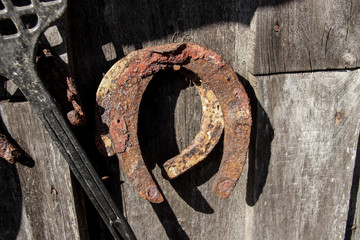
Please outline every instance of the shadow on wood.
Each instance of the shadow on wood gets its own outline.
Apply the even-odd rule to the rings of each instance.
[[[230,22],[236,22],[249,26],[257,7],[261,6],[276,5],[288,0],[262,1],[262,2],[247,0],[205,1],[176,0],[164,1],[113,1],[79,1],[69,1],[68,14],[68,20],[70,37],[68,42],[70,47],[69,58],[73,63],[73,67],[79,90],[87,116],[89,116],[87,128],[92,130],[95,125],[92,116],[94,117],[95,93],[103,76],[113,64],[131,51],[142,48],[150,41],[160,39],[155,44],[174,41],[188,41],[185,31],[189,31],[209,25]],[[183,124],[174,122],[174,113],[178,96],[190,83],[182,80],[177,83],[168,84],[164,83],[161,94],[153,89],[151,94],[147,93],[143,96],[147,101],[141,111],[152,111],[151,115],[164,117],[163,125],[148,114],[140,112],[139,121],[139,139],[145,161],[151,169],[175,155],[192,140],[199,127],[201,116],[195,115],[197,126],[193,125],[188,133],[179,134],[187,139],[176,140],[176,130],[174,126]],[[215,211],[198,189],[198,186],[210,179],[217,171],[220,163],[222,152],[222,140],[218,145],[209,158],[188,173],[170,182],[178,195],[192,208],[198,212],[211,214]],[[164,227],[169,237],[174,237],[178,232],[171,233],[175,228],[180,231],[178,237],[183,237],[181,227],[168,203],[164,203],[162,207],[153,207]],[[201,102],[199,97],[193,99],[194,103],[188,102],[184,104],[182,115],[201,114]],[[90,130],[81,134],[80,139],[89,155],[94,156],[93,142],[88,142],[94,139]],[[253,179],[252,188],[256,188],[255,193],[259,195],[266,179],[266,174],[262,174],[259,181]],[[101,172],[105,168],[117,167],[115,163],[95,161],[95,167]],[[167,94],[173,97],[166,99],[158,99],[156,103],[154,98]],[[187,112],[186,104],[196,105],[191,112]],[[167,213],[170,217],[166,222],[163,218]],[[156,89],[162,83],[153,83]],[[266,160],[263,173],[267,173]],[[95,232],[96,226],[89,226]],[[259,177],[256,171],[253,176]],[[213,44],[225,44],[222,42]],[[145,97],[147,94],[153,97]],[[113,190],[109,189],[111,195]],[[165,117],[164,113],[169,113]],[[250,165],[255,162],[250,161]],[[148,89],[152,88],[151,84]]]
[[[133,1],[103,1],[82,1],[76,0],[69,2],[68,10],[70,39],[69,43],[70,47],[69,58],[74,60],[75,77],[78,81],[79,91],[84,103],[85,109],[89,116],[93,115],[93,106],[95,102],[95,93],[104,73],[118,60],[130,51],[142,48],[145,42],[168,37],[168,41],[189,41],[184,32],[217,23],[238,22],[245,25],[249,25],[257,8],[261,6],[270,6],[284,3],[291,0],[252,1],[245,0],[207,1],[208,0],[196,1],[185,0],[179,1],[174,0],[166,1],[143,1],[139,0]],[[108,49],[112,56],[105,56]]]
[[[17,159],[17,163],[27,167],[31,168],[35,166],[35,162],[28,154],[28,153],[23,150],[16,141],[12,138],[10,134],[6,128],[4,123],[0,115],[0,132],[1,132],[6,135],[9,140],[15,147],[21,151],[21,155],[19,159]],[[16,96],[12,96],[7,100],[10,102],[21,102],[24,100]],[[24,97],[19,89],[16,91],[19,93]],[[0,157],[0,161],[2,160]],[[1,76],[0,78],[1,80]],[[1,93],[0,95],[1,97]],[[1,111],[0,113],[1,115]]]
[[[18,232],[20,228],[22,213],[22,194],[20,181],[18,172],[15,164],[11,164],[0,158],[0,223],[0,233],[1,239],[6,239],[10,240],[17,239]],[[18,163],[28,167],[34,167],[36,162],[28,156],[27,153],[23,152],[24,155],[19,159]],[[3,128],[4,124],[0,118],[0,127],[1,131],[5,133],[12,141],[12,143],[17,145],[18,149],[21,149],[17,143],[11,138],[9,134],[4,127]]]
[[[349,210],[348,215],[345,232],[345,240],[351,240],[352,238],[353,231],[355,230],[356,226],[357,225],[354,225],[356,222],[355,216],[356,212],[356,206],[359,187],[360,175],[360,136],[359,139],[357,147],[357,151],[355,159],[355,164],[354,168],[353,177],[350,195]]]
[[[22,195],[19,177],[17,170],[15,165],[10,164],[4,160],[0,159],[0,217],[0,238],[3,239],[13,240],[17,239],[18,232],[20,227],[22,211]]]
[[[153,169],[156,164],[161,168],[165,161],[177,155],[183,149],[188,146],[194,137],[193,135],[198,131],[201,118],[201,103],[196,89],[192,85],[191,80],[186,78],[177,72],[164,71],[159,73],[150,83],[145,93],[141,104],[139,118],[139,126],[138,134],[143,156],[150,169]],[[222,141],[221,141],[206,160],[186,173],[169,182],[176,191],[194,210],[205,213],[213,213],[213,210],[201,194],[197,187],[210,179],[216,173],[220,163],[222,150]],[[185,101],[179,103],[179,96],[181,91],[184,91]],[[174,126],[182,126],[186,126],[176,130]],[[185,108],[185,110],[176,111],[176,108]],[[175,123],[181,121],[181,125]],[[189,103],[194,106],[188,107]]]
[[[250,99],[253,122],[251,133],[251,138],[249,147],[248,166],[247,190],[246,193],[246,201],[249,206],[254,206],[259,198],[262,192],[266,182],[271,155],[271,143],[274,137],[274,132],[267,114],[256,97],[255,93],[250,83],[240,76],[238,76],[246,91]]]
[[[184,0],[180,1],[174,0],[158,1],[154,0],[148,1],[137,0],[133,1],[128,0],[124,1],[102,1],[73,1],[69,2],[69,6],[71,14],[76,13],[78,17],[73,23],[83,27],[86,32],[92,27],[96,27],[93,32],[100,36],[104,37],[104,41],[113,41],[115,46],[119,51],[116,53],[121,53],[121,48],[117,48],[122,44],[136,44],[141,48],[142,42],[161,38],[175,33],[198,28],[207,25],[223,22],[238,22],[242,24],[249,25],[254,15],[256,9],[260,6],[272,6],[291,1],[292,0],[264,0],[260,1],[244,0],[209,1],[207,0],[196,1]],[[112,36],[117,36],[116,39],[108,39]],[[84,15],[88,18],[83,19]],[[106,32],[112,34],[103,34]],[[98,19],[102,19],[99,23]]]
[[[177,72],[167,71],[163,71],[158,73],[150,83],[143,96],[140,108],[138,128],[139,141],[143,157],[149,169],[153,169],[157,165],[161,168],[165,161],[175,156],[191,142],[199,128],[201,117],[201,101],[196,89],[192,84],[191,80]],[[214,213],[213,209],[202,195],[197,187],[210,179],[217,171],[219,167],[222,155],[223,145],[223,137],[205,160],[184,174],[170,181],[171,185],[180,197],[191,207],[196,211],[208,214]],[[154,210],[170,239],[188,239],[188,237],[179,224],[174,213],[166,199],[163,204],[151,204]],[[183,96],[179,97],[181,93]],[[183,122],[179,124],[175,123]]]

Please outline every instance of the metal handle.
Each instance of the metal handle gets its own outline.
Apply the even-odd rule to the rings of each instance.
[[[70,129],[58,109],[55,108],[39,117],[43,122],[49,133],[54,140],[65,159],[68,163],[72,171],[82,186],[89,198],[92,202],[112,234],[115,239],[121,239],[119,235],[120,234],[122,238],[132,240],[136,239],[135,235],[124,217],[119,211],[105,187],[98,176],[95,170],[86,156],[80,145],[77,142]]]

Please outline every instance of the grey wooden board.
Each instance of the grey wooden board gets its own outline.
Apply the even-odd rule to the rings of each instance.
[[[249,160],[251,165],[258,165],[248,174],[263,175],[262,171],[267,171],[266,182],[258,197],[247,196],[252,187],[244,174],[235,191],[229,200],[220,200],[212,195],[210,189],[212,177],[207,179],[212,168],[216,169],[216,156],[214,162],[209,161],[200,168],[172,185],[161,178],[158,168],[153,171],[169,203],[159,206],[153,205],[141,199],[128,183],[126,178],[123,174],[119,177],[126,182],[122,185],[124,210],[139,239],[187,239],[239,239],[342,239],[345,232],[346,218],[359,129],[359,71],[278,75],[258,78],[259,117],[257,121],[261,125],[261,104],[269,117],[274,133],[274,138],[271,144],[271,157],[267,167],[261,167],[264,159]],[[23,177],[40,167],[46,160],[41,161],[39,155],[48,160],[57,153],[49,138],[43,131],[34,114],[27,103],[1,103],[2,116],[12,135],[27,152],[32,153],[31,149],[37,149],[34,168],[28,168],[18,165],[21,186],[31,183],[36,183],[38,191],[31,188],[22,193],[24,201],[44,203],[51,208],[42,212],[42,206],[28,204],[28,209],[24,209],[18,239],[36,239],[43,237],[41,229],[56,231],[49,226],[47,221],[58,217],[69,218],[62,204],[63,188],[64,172],[55,171],[54,181],[59,193],[57,207],[53,208],[57,201],[50,195],[51,181],[47,171],[56,167],[42,166],[47,170],[34,173],[37,178],[44,174],[46,178],[38,181]],[[174,108],[174,101],[183,103],[175,106],[174,122],[179,123],[184,115],[179,112],[188,112],[188,116],[198,116],[199,104],[195,89],[183,87],[173,87],[180,90],[179,98],[170,99]],[[45,137],[44,141],[52,145],[50,150],[44,150],[44,145],[36,145],[34,141]],[[26,132],[18,126],[9,123],[26,121]],[[336,125],[335,114],[340,108],[343,116]],[[193,124],[187,131],[192,135],[197,129]],[[59,236],[54,235],[48,239],[63,239],[63,231]],[[58,159],[56,170],[66,164]],[[177,143],[180,148],[186,145],[186,139]],[[163,90],[169,89],[165,82],[163,87],[160,82],[158,87]],[[34,218],[41,222],[35,230],[32,226],[36,224]],[[262,154],[263,149],[255,150],[255,156]],[[266,132],[265,126],[257,128],[259,132]],[[158,148],[167,148],[168,144],[163,142]],[[185,131],[178,129],[185,126],[177,125],[175,132]],[[36,139],[31,133],[32,125],[35,129]],[[37,219],[39,213],[47,216]],[[63,226],[54,224],[52,228]],[[38,235],[30,237],[35,231]]]
[[[343,239],[345,235],[353,173],[360,127],[359,120],[360,114],[359,110],[360,71],[352,71],[265,76],[258,78],[259,105],[257,106],[256,131],[250,152],[249,170],[241,179],[233,195],[227,200],[218,199],[211,194],[211,178],[202,183],[203,177],[209,169],[214,168],[214,161],[210,160],[187,176],[172,184],[162,179],[158,168],[153,171],[169,203],[158,206],[144,202],[128,183],[125,175],[121,174],[123,197],[123,205],[126,216],[140,239],[215,239]],[[192,107],[192,89],[182,90],[180,101],[187,104],[177,106],[187,108],[181,112],[188,112]],[[155,145],[161,144],[154,139],[148,141],[154,158],[161,158],[160,151]],[[341,108],[342,118],[336,123],[335,115]],[[190,110],[191,115],[196,115],[197,110]],[[168,148],[163,142],[158,148]],[[175,112],[175,119],[183,117]]]
[[[257,34],[261,35],[261,13],[296,5],[303,6],[301,1],[273,1],[259,4],[254,1],[182,1],[71,1],[69,6],[70,40],[73,64],[87,114],[92,117],[96,89],[103,75],[116,61],[135,49],[177,41],[193,41],[207,46],[223,56],[239,75],[249,79],[254,89],[245,81],[252,100],[255,117],[249,161],[231,199],[221,200],[212,195],[210,187],[221,157],[221,144],[204,163],[179,179],[169,182],[162,178],[158,165],[188,144],[194,135],[200,122],[199,102],[193,87],[186,88],[177,76],[164,76],[160,78],[173,80],[173,86],[167,80],[160,81],[151,87],[141,123],[139,137],[144,155],[167,200],[163,205],[150,204],[138,196],[123,173],[115,158],[94,160],[100,172],[111,177],[106,182],[108,188],[129,221],[139,239],[340,239],[344,237],[359,126],[357,122],[359,115],[356,94],[359,90],[358,71],[352,72],[276,75],[269,77],[253,77],[247,72],[262,63],[254,55],[256,48],[262,50]],[[91,145],[92,133],[88,130],[83,139],[91,155],[95,155],[94,145]],[[334,117],[338,107],[342,109],[343,117],[336,126]],[[333,50],[339,37],[332,39],[330,33],[327,48]],[[107,239],[106,229],[101,229],[101,239]],[[348,40],[354,41],[350,26]],[[96,222],[89,231],[98,231]],[[89,129],[94,126],[93,120],[89,118]],[[314,101],[306,108],[305,100]],[[300,46],[296,45],[292,46],[295,51]],[[358,3],[352,3],[355,10]]]
[[[168,75],[169,81],[174,80],[167,85],[163,82],[154,85],[148,101],[154,103],[147,105],[150,109],[139,127],[143,129],[141,146],[149,164],[167,199],[164,204],[153,205],[140,198],[129,184],[116,159],[107,159],[96,157],[94,162],[99,172],[110,177],[106,182],[108,189],[129,221],[139,239],[232,239],[234,236],[244,238],[244,218],[246,202],[246,187],[243,177],[230,200],[220,200],[211,193],[212,180],[217,170],[221,154],[221,146],[206,163],[185,176],[170,183],[163,179],[158,168],[162,162],[175,154],[189,143],[195,135],[201,120],[201,106],[194,88],[187,89],[184,81]],[[88,118],[88,129],[95,128],[93,120],[96,90],[103,76],[114,63],[125,55],[136,49],[148,46],[183,41],[192,41],[206,46],[220,54],[243,76],[247,73],[246,57],[252,48],[248,48],[248,32],[250,32],[250,22],[256,9],[256,3],[252,1],[183,1],[69,1],[69,19],[71,52],[75,75]],[[82,139],[91,157],[96,155],[92,132],[87,130]],[[99,229],[95,223],[90,229],[90,235],[103,239],[109,238],[104,228]],[[93,223],[96,215],[89,212],[87,221]],[[153,115],[149,114],[153,110]]]
[[[174,42],[190,41],[205,45],[223,56],[226,61],[242,76],[247,75],[247,64],[248,54],[252,59],[254,33],[250,31],[250,24],[258,5],[256,1],[244,0],[209,1],[205,0],[199,1],[182,0],[144,1],[140,0],[132,1],[80,1],[69,1],[68,13],[69,19],[69,28],[71,35],[68,42],[71,48],[71,53],[73,61],[81,92],[84,96],[85,106],[92,107],[87,101],[91,100],[90,95],[94,93],[104,73],[118,60],[133,50],[148,46]]]
[[[360,46],[358,42],[360,38],[360,2],[356,0],[327,0],[323,1],[309,0],[294,0],[289,2],[271,7],[262,7],[257,9],[256,16],[256,44],[253,67],[251,71],[254,74],[265,74],[274,73],[307,71],[329,69],[336,69],[355,68],[360,66]],[[280,29],[277,33],[274,29],[274,25],[279,25]],[[261,4],[269,2],[266,0],[261,0]]]
[[[271,157],[265,186],[261,195],[253,210],[253,239],[344,239],[356,152],[359,136],[360,124],[359,120],[360,114],[360,70],[351,71],[326,72],[295,74],[286,74],[258,77],[259,100],[269,117],[274,133],[274,138],[271,144]],[[341,109],[342,117],[336,124],[335,115]]]
[[[75,203],[74,192],[79,190],[73,185],[68,166],[35,113],[30,106],[28,102],[0,102],[0,114],[7,130],[20,146],[32,159],[34,166],[28,166],[17,163],[13,166],[4,161],[1,165],[7,179],[2,179],[7,189],[1,197],[1,206],[6,206],[10,208],[6,211],[13,221],[6,222],[6,218],[2,220],[0,225],[8,227],[6,236],[1,228],[0,239],[87,239],[86,226],[84,232],[84,213],[81,207],[81,203]],[[57,197],[53,193],[53,187],[57,192]],[[6,199],[12,199],[14,202],[7,202]],[[76,192],[77,196],[81,196],[81,192]]]

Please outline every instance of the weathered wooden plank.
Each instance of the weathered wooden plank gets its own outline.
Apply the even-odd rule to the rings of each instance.
[[[3,168],[9,178],[1,183],[6,185],[7,189],[1,199],[1,205],[5,204],[8,206],[12,205],[11,214],[15,222],[11,228],[11,232],[13,235],[6,239],[87,239],[86,226],[84,232],[84,213],[80,202],[75,202],[73,194],[77,190],[72,184],[72,179],[67,164],[41,123],[36,114],[32,109],[28,102],[0,102],[0,115],[8,131],[24,151],[28,153],[33,160],[35,165],[30,167],[19,163],[12,167],[8,166]],[[5,200],[10,198],[14,198],[12,203]],[[1,231],[0,236],[7,236]],[[1,221],[1,225],[6,222]]]
[[[144,155],[167,200],[164,204],[153,205],[140,198],[130,185],[114,159],[98,163],[110,177],[107,182],[109,189],[118,190],[121,184],[121,194],[111,191],[123,209],[124,213],[139,239],[296,239],[336,237],[343,237],[345,228],[353,164],[355,132],[342,130],[355,125],[349,116],[357,117],[354,89],[346,88],[351,82],[357,90],[356,79],[358,72],[332,74],[319,73],[304,75],[298,74],[256,78],[251,80],[261,104],[257,105],[255,95],[251,98],[256,117],[249,163],[233,195],[227,200],[221,200],[213,196],[210,187],[221,156],[221,145],[205,163],[179,179],[169,182],[162,178],[158,165],[186,146],[195,134],[200,120],[200,106],[193,88],[186,88],[177,76],[167,76],[151,87],[144,114],[139,124],[141,144]],[[273,3],[262,3],[258,15],[259,19],[250,23],[258,3],[247,1],[235,1],[206,3],[202,1],[155,1],[151,2],[135,1],[89,1],[85,2],[71,1],[69,11],[71,38],[76,75],[88,115],[92,115],[96,89],[103,75],[115,61],[137,48],[177,41],[193,41],[207,46],[222,55],[241,76],[248,76],[248,61],[253,60],[255,68],[266,64],[253,59],[252,49],[264,52],[264,46],[252,42],[254,35],[270,24],[273,32],[273,23],[261,22],[261,13],[294,5],[304,7],[302,2],[277,1]],[[331,94],[343,99],[341,107],[344,117],[335,125],[334,118],[337,108]],[[330,53],[334,51],[339,34],[336,28],[335,36],[329,35],[327,46],[327,59],[331,60]],[[349,25],[348,41],[354,41],[358,33]],[[303,102],[307,99],[318,101],[305,109]],[[286,60],[295,65],[290,59],[299,59],[291,51]],[[293,120],[302,114],[312,116],[310,123],[308,118]],[[295,43],[291,47],[295,51],[304,45]],[[349,153],[340,148],[338,144],[349,147]],[[85,142],[93,136],[88,133]],[[352,104],[346,106],[344,98]],[[303,138],[293,138],[295,133]],[[312,54],[319,54],[314,47]],[[107,239],[105,232],[100,238]],[[358,21],[355,15],[351,21]],[[89,126],[94,126],[90,119]],[[333,164],[334,168],[324,162]],[[337,85],[342,91],[336,90]]]
[[[344,72],[280,75],[259,78],[259,98],[265,112],[258,105],[257,128],[257,137],[250,161],[251,168],[248,173],[246,195],[248,201],[244,202],[245,191],[244,187],[246,179],[241,179],[238,191],[234,197],[224,201],[212,197],[210,191],[211,180],[207,177],[203,178],[209,168],[199,169],[172,184],[161,179],[159,171],[155,169],[154,173],[169,202],[161,206],[152,206],[164,229],[154,217],[150,207],[143,204],[122,174],[124,182],[122,186],[126,214],[138,236],[145,239],[161,238],[180,239],[206,239],[210,236],[219,239],[340,239],[344,238],[349,205],[350,193],[359,129],[359,97],[360,83],[359,79],[360,71]],[[144,155],[156,160],[167,158],[159,148],[166,148],[171,141],[169,139],[161,141],[154,136],[143,143],[149,149]],[[268,153],[263,152],[271,140],[272,130],[266,128],[274,128],[274,138]],[[200,210],[193,206],[194,202],[202,202]],[[149,132],[159,133],[155,125]],[[272,124],[266,123],[266,112]],[[210,168],[217,169],[209,159]],[[193,189],[189,197],[187,192],[190,187]],[[144,119],[151,122],[150,115]],[[191,107],[190,101],[184,105]],[[255,175],[255,179],[251,181],[251,175]],[[154,97],[160,94],[149,94]],[[204,203],[201,196],[207,199]],[[161,85],[154,89],[162,89]],[[199,181],[203,183],[197,188]],[[155,115],[161,112],[153,111]],[[175,114],[174,118],[181,117]],[[148,107],[155,102],[150,102]]]
[[[148,163],[168,200],[163,204],[153,205],[141,199],[129,184],[116,159],[95,162],[103,174],[111,176],[106,183],[115,199],[123,209],[124,213],[139,239],[229,239],[244,238],[244,222],[246,199],[245,172],[230,200],[220,200],[211,193],[212,179],[217,170],[221,154],[221,145],[205,163],[188,174],[170,183],[162,178],[158,165],[178,152],[190,142],[196,133],[201,120],[201,106],[195,88],[187,88],[186,81],[175,76],[167,76],[167,81],[153,85],[146,104],[148,113],[139,126],[143,133],[141,146]],[[257,5],[252,1],[156,1],[75,1],[69,2],[70,38],[74,67],[79,88],[89,118],[88,125],[90,129],[94,127],[93,119],[96,89],[103,76],[113,63],[132,51],[146,46],[185,41],[192,41],[206,46],[223,56],[230,65],[241,75],[247,74],[246,58],[249,51],[247,43],[250,22]],[[89,130],[83,140],[86,146],[92,146],[93,134]],[[94,225],[89,231],[99,232]],[[88,214],[90,220],[94,222],[94,215]],[[89,148],[90,155],[96,154],[93,149]],[[108,235],[104,234],[98,238],[107,239]],[[113,191],[118,191],[121,185],[121,194]],[[99,231],[105,233],[105,229]]]
[[[252,239],[344,239],[354,167],[360,127],[359,121],[360,113],[360,70],[352,71],[324,72],[297,74],[284,74],[258,77],[258,98],[268,115],[274,132],[274,138],[271,145],[271,158],[269,163],[265,186],[254,208]]]
[[[155,168],[155,174],[168,200],[168,204],[158,206],[150,204],[139,198],[127,181],[122,185],[125,211],[129,220],[140,239],[171,238],[207,239],[209,235],[219,239],[231,239],[235,237],[241,239],[255,239],[259,238],[270,239],[343,238],[345,227],[350,189],[359,129],[358,123],[359,115],[358,109],[359,71],[347,72],[280,75],[259,78],[259,98],[271,121],[275,137],[271,146],[271,156],[266,183],[258,201],[251,207],[245,206],[245,179],[241,180],[233,197],[228,200],[218,200],[210,194],[211,173],[216,167],[216,156],[214,162],[209,162],[189,175],[170,184],[161,179],[159,171]],[[183,90],[185,85],[179,81],[180,86],[169,95],[174,97],[169,105],[174,107],[176,93],[182,95],[184,104],[176,107],[192,106],[194,102],[194,89]],[[31,135],[26,138],[17,139],[25,150],[35,147]],[[197,110],[188,109],[190,117],[199,114]],[[159,148],[167,148],[169,143],[160,141]],[[342,116],[336,124],[336,114],[340,108]],[[160,106],[167,106],[166,102],[160,101]],[[159,91],[160,84],[151,91]],[[29,143],[30,147],[24,148],[23,143]],[[175,114],[174,118],[177,119],[184,116]],[[21,113],[27,112],[23,107]],[[27,180],[20,180],[21,184]],[[52,155],[47,152],[45,156]],[[41,180],[37,184],[42,185]]]
[[[322,1],[310,0],[298,1],[294,0],[289,2],[277,5],[258,8],[256,16],[256,39],[254,61],[254,65],[251,71],[254,74],[263,74],[289,72],[309,71],[327,69],[342,69],[355,68],[360,66],[360,48],[358,41],[360,38],[360,2],[356,0],[330,0]],[[267,0],[262,0],[260,5],[269,3]]]
[[[246,62],[247,54],[253,50],[247,46],[251,42],[248,38],[249,25],[257,6],[257,2],[248,0],[210,1],[193,1],[187,0],[177,1],[173,0],[161,1],[145,1],[141,0],[131,1],[80,1],[70,1],[68,10],[70,31],[71,35],[70,40],[75,69],[84,100],[91,114],[92,105],[86,103],[94,104],[93,95],[103,75],[115,62],[133,50],[148,46],[174,42],[190,41],[205,45],[220,54],[241,75],[246,76]]]

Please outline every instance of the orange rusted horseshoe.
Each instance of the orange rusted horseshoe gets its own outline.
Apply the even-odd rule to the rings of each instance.
[[[116,63],[105,75],[97,91],[97,114],[98,146],[100,150],[109,156],[117,154],[121,165],[134,187],[142,197],[156,203],[162,202],[163,198],[142,158],[137,135],[138,114],[142,96],[145,90],[155,73],[170,67],[176,70],[183,68],[192,72],[199,77],[200,81],[195,83],[202,101],[203,115],[200,130],[190,145],[177,156],[164,163],[164,168],[169,178],[174,178],[191,168],[206,157],[217,143],[221,136],[224,127],[225,128],[223,160],[213,186],[213,192],[224,199],[228,197],[239,179],[246,158],[250,137],[251,121],[251,113],[248,97],[235,72],[217,54],[206,48],[192,43],[176,43],[147,48],[133,52]]]

